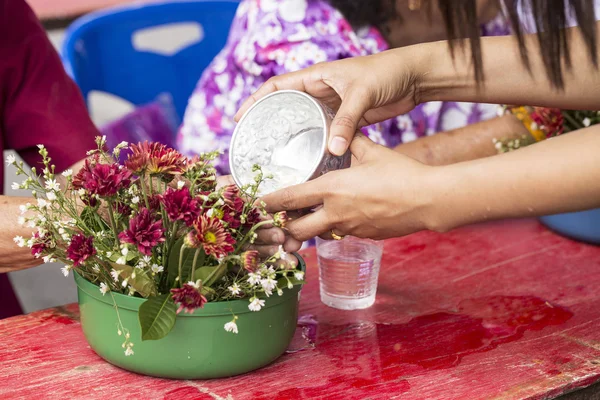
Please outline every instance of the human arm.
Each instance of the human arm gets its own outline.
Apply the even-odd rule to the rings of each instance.
[[[450,55],[447,42],[436,42],[396,49],[371,56],[348,59],[313,66],[304,70],[270,79],[242,105],[235,118],[239,118],[258,99],[276,90],[285,89],[294,89],[308,92],[338,111],[332,124],[329,148],[334,154],[342,154],[346,149],[358,126],[370,125],[410,111],[418,104],[430,101],[462,101],[507,104],[525,104],[568,109],[589,109],[600,108],[600,99],[597,95],[600,85],[600,73],[590,61],[587,48],[578,28],[568,29],[568,37],[572,63],[571,69],[564,72],[564,91],[555,90],[548,81],[535,36],[529,35],[525,37],[530,63],[530,71],[525,67],[521,59],[517,42],[511,37],[482,37],[483,72],[486,80],[478,85],[474,78],[467,44],[464,52],[457,50],[454,60]]]
[[[511,114],[468,125],[464,127],[420,138],[414,141],[399,145],[394,150],[427,165],[444,165],[481,158],[498,154],[494,144],[494,139],[502,140],[513,139],[519,139],[530,134],[521,121]]]
[[[307,183],[282,190],[264,197],[268,211],[291,210],[322,205],[316,212],[287,223],[287,228],[292,237],[302,241],[320,234],[329,238],[331,230],[340,235],[350,235],[380,239],[405,235],[422,230],[446,231],[466,224],[503,218],[525,217],[587,209],[600,206],[600,169],[597,152],[600,145],[600,126],[595,126],[530,146],[515,152],[445,166],[431,167],[375,144],[360,135],[352,142],[351,149],[357,161],[351,168],[330,173]]]

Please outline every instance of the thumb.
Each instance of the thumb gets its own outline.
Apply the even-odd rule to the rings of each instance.
[[[353,137],[358,128],[360,121],[364,114],[369,108],[367,101],[365,96],[351,95],[350,93],[342,102],[336,115],[331,124],[331,132],[328,147],[330,152],[337,156],[341,156],[346,152]]]
[[[365,161],[368,156],[369,151],[378,145],[372,141],[368,138],[361,132],[357,131],[351,143],[350,148],[352,155],[356,158],[359,163]]]

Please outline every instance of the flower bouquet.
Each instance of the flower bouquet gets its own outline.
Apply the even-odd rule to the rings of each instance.
[[[73,270],[78,287],[82,326],[89,343],[97,353],[112,363],[137,372],[176,378],[197,378],[227,376],[257,368],[277,358],[287,347],[295,329],[299,291],[303,280],[303,262],[290,263],[281,250],[267,259],[251,248],[261,227],[274,225],[282,227],[286,219],[285,212],[269,217],[257,199],[258,186],[267,178],[257,166],[255,183],[239,189],[233,185],[218,188],[215,170],[211,163],[218,153],[206,154],[190,159],[159,143],[120,144],[110,153],[106,151],[105,138],[97,138],[97,149],[90,151],[84,167],[75,174],[69,170],[62,173],[65,187],[62,191],[47,151],[42,145],[38,146],[43,162],[41,175],[33,167],[30,173],[13,160],[19,174],[26,177],[17,187],[31,190],[37,203],[22,205],[20,222],[37,230],[30,239],[15,237],[18,246],[28,246],[35,257],[43,257],[45,262],[61,261],[67,264],[62,270],[66,277]],[[231,351],[243,351],[252,359],[253,348],[257,348],[255,360],[241,362],[231,358]],[[116,162],[125,149],[130,154],[123,164]]]

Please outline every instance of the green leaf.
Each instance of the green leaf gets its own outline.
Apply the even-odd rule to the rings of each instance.
[[[142,332],[142,341],[149,340],[158,340],[164,338],[174,327],[176,319],[176,306],[171,300],[171,294],[165,294],[151,297],[142,304],[139,309],[138,316]]]
[[[197,281],[199,279],[204,283],[207,279],[218,267],[219,266],[206,266],[198,268],[197,268],[194,274],[193,281]]]
[[[179,273],[179,267],[180,253],[183,243],[184,238],[180,238],[169,251],[167,270],[168,276],[168,281],[171,287],[172,287]],[[191,270],[196,249],[186,248],[184,251],[182,266],[182,273],[181,282],[186,282],[190,280]],[[196,267],[203,266],[207,257],[202,249],[200,253],[197,259]]]
[[[118,264],[114,263],[110,263],[113,269],[119,272],[119,275],[124,279],[129,279],[129,285],[135,289],[142,297],[147,298],[156,295],[156,286],[154,280],[146,274],[139,273],[138,275],[136,272],[136,277],[133,279],[130,278],[134,270],[131,266]]]

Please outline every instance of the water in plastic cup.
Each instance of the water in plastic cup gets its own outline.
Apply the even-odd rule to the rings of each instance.
[[[383,242],[351,237],[347,237],[339,241],[332,240],[328,241],[317,238],[317,252],[319,265],[320,285],[320,296],[323,303],[334,308],[346,310],[364,309],[370,307],[375,301],[378,277],[383,250]]]

